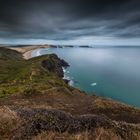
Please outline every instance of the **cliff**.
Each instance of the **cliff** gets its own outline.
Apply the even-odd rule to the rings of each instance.
[[[62,79],[63,75],[62,67],[66,67],[69,66],[67,62],[59,58],[54,54],[41,56],[27,60],[23,59],[21,54],[16,51],[11,50],[6,48],[0,48],[0,117],[0,139],[31,139],[35,140],[58,139],[76,140],[87,139],[92,140],[96,139],[103,140],[140,140],[140,110],[138,109],[113,100],[109,99],[102,98],[95,95],[88,95],[85,93],[66,84],[66,82]]]

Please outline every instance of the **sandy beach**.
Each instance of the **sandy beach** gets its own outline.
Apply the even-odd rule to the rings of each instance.
[[[28,60],[29,59],[32,57],[32,52],[37,49],[48,48],[52,46],[49,45],[34,45],[30,46],[18,47],[9,47],[9,48],[17,51],[21,53],[22,53],[24,59]]]

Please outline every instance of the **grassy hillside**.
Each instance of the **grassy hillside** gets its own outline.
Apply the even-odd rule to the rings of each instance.
[[[63,75],[62,66],[68,66],[68,63],[63,60],[59,58],[54,54],[41,56],[28,60],[24,60],[21,54],[15,51],[5,48],[0,48],[0,117],[0,139],[23,139],[44,140],[48,139],[52,140],[56,139],[65,140],[92,140],[96,139],[101,140],[140,140],[140,110],[132,107],[112,100],[99,97],[95,95],[91,96],[79,90],[69,86],[62,78]]]
[[[42,92],[55,86],[66,86],[66,83],[61,79],[57,77],[59,76],[63,76],[62,66],[56,63],[60,63],[61,60],[55,55],[54,54],[31,59],[27,61],[25,61],[19,53],[15,51],[6,49],[4,48],[0,48],[3,51],[0,51],[0,57],[1,55],[0,63],[1,67],[0,72],[0,97],[4,97],[8,95],[15,94],[20,94],[28,92],[31,93],[34,91],[38,92]],[[50,68],[45,67],[45,63],[43,67],[43,62],[49,62]],[[52,71],[49,70],[51,69]]]
[[[9,48],[0,47],[0,58],[1,62],[3,60],[22,60],[23,59],[21,54],[16,51],[12,50],[7,49]]]

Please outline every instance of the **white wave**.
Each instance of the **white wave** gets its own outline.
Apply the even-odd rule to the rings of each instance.
[[[36,56],[40,56],[41,55],[40,51],[41,53],[41,49],[38,49],[36,52]]]
[[[37,49],[32,52],[32,57],[36,57],[41,55],[41,49]]]
[[[91,83],[91,86],[97,86],[97,83]]]
[[[46,51],[50,49],[48,48],[44,49],[37,49],[32,52],[32,56],[34,57],[43,55],[41,53],[42,50],[44,50]]]
[[[74,85],[74,81],[72,80],[70,80],[69,83],[70,86],[73,86]]]
[[[67,71],[65,72],[68,74],[71,72]]]
[[[70,77],[64,74],[64,75],[63,79],[70,80],[71,80]]]
[[[62,68],[64,73],[66,73],[66,70],[63,66]]]
[[[74,81],[71,79],[73,78],[71,78],[67,75],[65,74],[70,72],[68,71],[63,67],[62,70],[63,68],[64,75],[63,79],[69,80],[69,83],[67,83],[71,86],[75,85],[74,84]]]

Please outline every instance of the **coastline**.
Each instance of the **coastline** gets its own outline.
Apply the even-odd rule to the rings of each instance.
[[[52,47],[49,45],[35,45],[33,46],[26,46],[21,48],[19,47],[14,47],[16,48],[10,47],[10,48],[15,50],[22,54],[23,58],[27,60],[34,57],[40,56],[41,51],[45,48],[48,49]],[[76,83],[74,79],[71,77],[70,78],[68,74],[67,76],[67,71],[64,69],[63,68],[64,75],[63,79],[65,79],[69,81],[69,82],[68,84],[73,87],[74,87],[75,83]],[[96,81],[92,83],[90,83],[91,88],[92,87],[96,86],[99,84],[97,83],[96,82]],[[129,103],[119,100],[117,101],[127,104]],[[134,106],[137,107],[133,104],[129,104],[130,106]],[[101,96],[103,95],[100,95],[97,91],[97,95]],[[105,98],[109,98],[113,99],[112,97],[107,97]]]
[[[2,83],[0,86],[1,98],[0,99],[1,104],[0,113],[2,116],[0,120],[0,131],[3,133],[0,133],[0,137],[4,138],[8,136],[9,139],[13,138],[22,139],[34,139],[37,135],[43,135],[39,133],[42,132],[46,135],[45,139],[48,139],[48,134],[53,132],[55,136],[59,135],[65,139],[69,139],[69,136],[74,135],[83,135],[83,133],[86,133],[86,138],[92,138],[98,139],[100,134],[103,134],[102,138],[108,139],[113,139],[114,137],[118,139],[128,139],[132,140],[135,139],[139,140],[140,130],[140,109],[118,101],[103,97],[89,94],[76,88],[69,87],[62,79],[55,74],[61,74],[63,65],[65,69],[65,63],[67,66],[67,62],[55,56],[50,54],[50,57],[42,56],[37,59],[33,59],[26,61],[21,58],[21,55],[15,51],[10,51],[12,50],[6,48],[2,48],[0,52],[1,56],[1,71],[4,76],[2,79]],[[33,52],[34,56],[35,55],[39,54],[42,49],[38,49]],[[68,136],[63,137],[63,133],[67,133]],[[109,136],[106,138],[106,132]],[[13,130],[15,135],[13,137]],[[99,134],[95,131],[98,130]]]
[[[22,54],[23,58],[27,60],[31,58],[32,58],[32,52],[37,49],[51,48],[50,47],[50,45],[34,45],[32,46],[18,47],[9,47],[9,48],[18,52]]]
[[[15,50],[20,53],[21,53],[24,59],[26,60],[30,59],[34,57],[40,56],[40,50],[42,49],[49,48],[52,46],[48,45],[40,45],[36,46],[32,46],[18,47],[9,47],[10,49]],[[67,80],[70,82],[68,84],[71,86],[73,86],[74,83],[73,80],[72,81],[70,77],[66,75],[66,71],[64,67],[63,69],[64,75],[63,79]],[[33,54],[34,51],[36,51],[34,55]]]
[[[39,45],[37,46],[32,46],[18,47],[9,47],[9,48],[18,52],[22,54],[23,58],[26,60],[28,60],[34,57],[40,56],[40,50],[43,49],[52,47],[49,45]],[[63,68],[64,75],[63,79],[68,80],[69,81],[69,85],[72,86],[73,86],[73,81],[69,78],[71,77],[69,77],[65,74],[66,72],[65,68]],[[36,51],[34,55],[33,56],[33,51]]]

